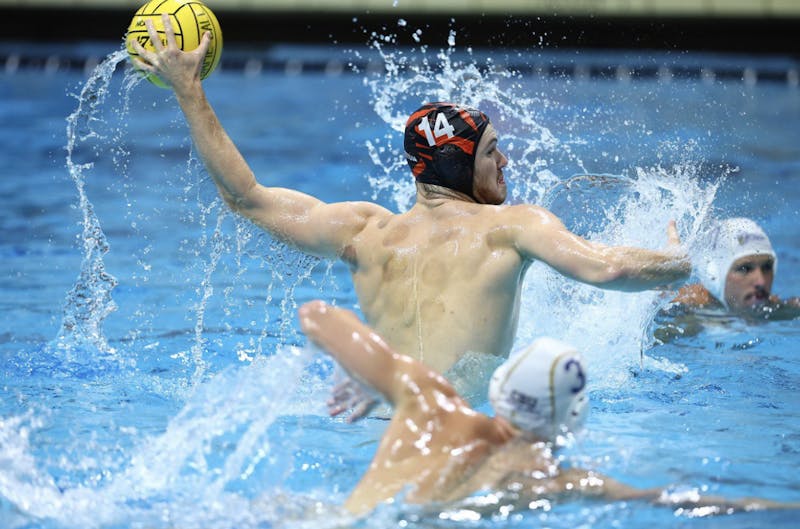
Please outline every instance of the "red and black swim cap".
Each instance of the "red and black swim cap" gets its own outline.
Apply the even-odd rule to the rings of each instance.
[[[449,103],[437,102],[426,104],[411,114],[406,124],[404,140],[405,155],[416,181],[442,186],[464,193],[474,199],[473,192],[474,161],[478,143],[489,122],[488,116],[478,110]]]

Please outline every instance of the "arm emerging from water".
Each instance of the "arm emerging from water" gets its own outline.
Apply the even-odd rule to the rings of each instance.
[[[591,285],[614,290],[637,291],[664,287],[676,282],[686,280],[691,272],[691,265],[686,254],[680,247],[680,242],[674,220],[669,223],[667,229],[667,245],[662,251],[626,246],[611,246],[589,241],[569,231],[557,217],[545,209],[535,206],[514,206],[511,211],[510,227],[513,239],[521,255],[526,258],[541,260],[566,276]]]
[[[290,189],[263,186],[258,183],[251,169],[221,124],[207,99],[200,80],[200,71],[203,59],[210,43],[210,35],[206,33],[197,49],[185,53],[176,44],[174,30],[168,16],[164,14],[163,19],[166,37],[166,47],[162,44],[151,22],[146,22],[155,51],[147,51],[134,39],[130,42],[141,58],[136,60],[138,68],[156,75],[172,87],[189,126],[193,141],[206,168],[213,179],[222,197],[230,208],[248,218],[275,236],[305,252],[322,257],[341,257],[347,243],[360,231],[371,216],[385,212],[381,207],[367,202],[325,203],[312,196]],[[275,126],[281,126],[281,119],[276,119]]]
[[[642,501],[702,516],[771,509],[800,510],[800,502],[782,503],[760,498],[741,498],[733,499],[712,495],[702,495],[693,490],[682,492],[671,492],[667,489],[661,488],[640,489],[630,486],[598,473],[577,468],[561,469],[556,477],[544,478],[518,475],[508,478],[504,485],[506,489],[518,491],[518,499],[514,502],[521,507],[542,499],[551,499],[556,501],[572,497],[581,498],[591,498],[607,501]]]
[[[642,500],[657,505],[686,510],[703,509],[705,514],[730,514],[736,512],[772,509],[800,509],[800,503],[782,503],[760,498],[751,497],[731,499],[714,495],[702,495],[693,490],[682,492],[670,492],[665,488],[638,489],[597,473],[580,469],[568,469],[563,471],[559,477],[559,484],[564,492],[575,491],[584,495],[615,501]]]
[[[302,330],[311,341],[333,357],[351,376],[379,392],[391,404],[395,405],[403,396],[406,385],[404,379],[414,375],[421,365],[408,357],[394,352],[381,337],[364,323],[351,311],[331,306],[321,301],[312,301],[301,306],[298,312]]]

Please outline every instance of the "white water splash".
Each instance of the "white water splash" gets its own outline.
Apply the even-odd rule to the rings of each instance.
[[[102,330],[103,320],[117,308],[110,294],[118,281],[106,271],[103,258],[109,247],[98,218],[85,190],[86,174],[94,166],[94,162],[77,163],[74,159],[76,149],[89,141],[101,138],[96,127],[101,121],[100,113],[109,91],[108,87],[117,65],[128,56],[121,50],[110,55],[97,66],[77,97],[79,106],[67,119],[67,131],[66,160],[67,168],[78,192],[78,206],[82,215],[82,233],[80,237],[83,255],[80,274],[65,302],[62,325],[56,340],[60,349],[69,350],[76,345],[87,345],[101,352],[111,352]]]
[[[19,513],[22,527],[37,519],[43,526],[86,529],[127,525],[133,521],[151,528],[172,527],[197,528],[261,527],[283,522],[288,512],[303,513],[292,527],[332,527],[349,518],[337,505],[329,490],[293,492],[285,488],[286,476],[301,470],[293,454],[302,447],[298,432],[282,437],[271,432],[282,418],[324,414],[324,398],[328,390],[328,383],[307,370],[313,361],[312,352],[286,347],[269,357],[262,357],[250,364],[227,369],[198,385],[178,414],[169,421],[163,433],[140,438],[120,470],[109,474],[94,486],[88,481],[74,487],[60,488],[32,454],[31,436],[47,426],[46,420],[32,414],[0,420],[0,496]],[[285,503],[265,503],[264,497],[280,497]]]
[[[649,331],[657,311],[670,300],[669,292],[649,291],[634,293],[603,290],[565,279],[547,266],[537,263],[529,270],[524,287],[522,301],[522,321],[517,341],[521,345],[542,334],[557,336],[573,344],[584,352],[591,366],[593,388],[618,387],[628,379],[630,368],[638,368],[648,356],[642,356],[654,343]],[[670,167],[636,168],[631,177],[577,177],[560,187],[561,192],[552,192],[545,198],[561,207],[576,208],[571,214],[579,218],[592,217],[588,225],[595,228],[584,234],[590,239],[607,244],[662,249],[667,243],[666,227],[670,220],[676,220],[683,245],[691,251],[702,227],[709,218],[712,203],[721,180],[705,185],[699,182],[699,164],[683,163]],[[647,367],[674,372],[682,372],[682,367],[655,358]],[[592,189],[598,181],[602,190]]]

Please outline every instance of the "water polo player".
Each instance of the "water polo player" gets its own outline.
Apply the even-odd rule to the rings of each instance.
[[[405,155],[413,175],[418,183],[429,184],[459,192],[477,203],[492,204],[502,204],[506,197],[506,188],[502,170],[508,162],[504,155],[498,151],[497,186],[488,186],[488,192],[484,191],[484,182],[479,180],[475,186],[475,171],[476,151],[482,135],[490,124],[487,116],[478,110],[447,103],[430,103],[424,105],[412,114],[407,121],[404,137],[404,147]]]
[[[261,185],[221,124],[204,93],[198,72],[209,43],[207,36],[196,50],[186,53],[178,49],[169,19],[165,20],[166,46],[148,24],[156,51],[148,51],[131,41],[139,58],[136,66],[170,84],[186,119],[199,156],[228,206],[277,238],[306,253],[325,258],[340,259],[348,265],[360,308],[366,319],[396,350],[424,362],[443,374],[468,351],[498,359],[509,355],[518,323],[521,286],[528,267],[535,260],[541,260],[569,278],[605,288],[632,291],[659,287],[687,278],[691,267],[679,244],[675,224],[668,226],[664,251],[606,245],[573,235],[551,212],[534,205],[503,205],[507,192],[503,169],[508,161],[498,147],[498,133],[483,113],[448,103],[428,104],[413,112],[405,143],[417,187],[416,203],[407,211],[396,214],[377,204],[364,201],[329,203],[297,190]],[[342,409],[335,400],[332,413]]]
[[[729,500],[692,494],[672,495],[662,489],[636,489],[595,472],[561,467],[551,451],[560,445],[559,440],[582,428],[588,409],[586,368],[579,352],[567,344],[551,338],[539,338],[531,346],[515,354],[496,369],[489,386],[489,399],[495,411],[494,418],[475,411],[453,388],[448,380],[421,362],[393,350],[391,346],[350,312],[315,300],[299,308],[300,325],[310,340],[329,354],[355,378],[375,389],[392,405],[394,413],[371,462],[344,505],[351,513],[364,514],[382,503],[399,499],[412,503],[435,503],[436,510],[476,493],[501,492],[498,502],[512,502],[524,510],[533,502],[560,500],[568,496],[585,496],[608,500],[642,500],[672,507],[706,507],[709,514],[769,508],[799,508],[798,504],[781,504],[759,499]]]
[[[675,302],[698,307],[717,306],[733,312],[750,311],[764,307],[783,305],[800,307],[800,300],[793,298],[783,302],[771,291],[777,268],[777,256],[766,233],[756,222],[747,218],[731,218],[716,222],[706,234],[700,250],[701,256],[696,264],[696,273],[702,283],[684,286],[678,293]]]

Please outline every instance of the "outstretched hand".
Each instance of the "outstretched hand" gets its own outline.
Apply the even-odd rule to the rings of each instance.
[[[166,40],[166,47],[162,42],[151,20],[146,20],[145,22],[154,51],[147,50],[135,39],[130,40],[131,45],[140,57],[134,59],[136,67],[146,72],[157,76],[166,84],[178,91],[196,81],[199,82],[203,62],[211,42],[211,36],[209,32],[205,32],[197,48],[188,52],[184,52],[178,47],[173,27],[168,14],[162,14],[162,18]]]

